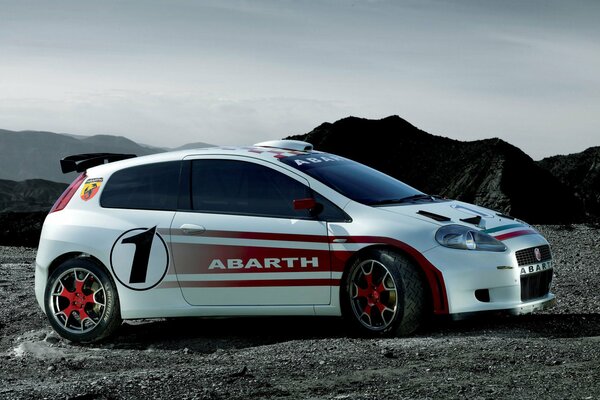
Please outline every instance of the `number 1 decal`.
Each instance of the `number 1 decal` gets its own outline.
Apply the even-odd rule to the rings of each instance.
[[[122,244],[132,243],[136,246],[133,260],[129,282],[130,284],[137,283],[145,283],[151,248],[156,230],[156,226],[143,232],[126,238],[121,241]]]
[[[161,236],[156,231],[156,226],[149,228],[138,228],[127,231],[120,236],[115,242],[111,251],[111,267],[116,278],[120,283],[129,288],[135,290],[147,290],[152,288],[159,284],[165,276],[168,269],[168,252],[166,244]]]

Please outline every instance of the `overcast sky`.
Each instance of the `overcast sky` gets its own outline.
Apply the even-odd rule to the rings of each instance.
[[[245,144],[307,132],[318,125],[351,115],[378,119],[395,113],[429,133],[465,140],[499,137],[517,146],[536,159],[551,155],[571,153],[600,145],[600,1],[333,1],[193,1],[189,0],[119,1],[0,1],[0,128],[15,130],[43,130],[87,135],[98,134],[122,135],[147,144],[174,147],[185,143],[201,141],[216,144]]]

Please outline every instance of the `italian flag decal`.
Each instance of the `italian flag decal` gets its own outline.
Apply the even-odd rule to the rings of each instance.
[[[528,226],[521,224],[511,224],[507,225],[503,225],[495,228],[486,229],[481,232],[489,234],[496,239],[502,241],[506,240],[520,236],[534,234],[539,234],[536,231]]]

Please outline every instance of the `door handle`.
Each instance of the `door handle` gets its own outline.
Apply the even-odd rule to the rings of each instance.
[[[203,234],[206,230],[206,228],[202,226],[193,224],[184,224],[180,226],[180,230],[181,229],[183,234],[188,235],[198,235]]]

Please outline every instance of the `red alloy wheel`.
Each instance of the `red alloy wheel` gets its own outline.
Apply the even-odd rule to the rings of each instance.
[[[396,285],[392,275],[386,266],[377,260],[369,259],[362,262],[354,268],[350,277],[350,302],[355,316],[360,323],[366,328],[372,331],[382,331],[388,328],[394,321],[398,307],[398,298]]]
[[[52,297],[50,301],[50,309],[53,314],[48,316],[53,318],[66,330],[73,333],[79,334],[88,332],[95,328],[102,318],[106,308],[106,294],[105,289],[98,277],[88,270],[79,268],[72,268],[63,272],[54,283],[52,289]]]

